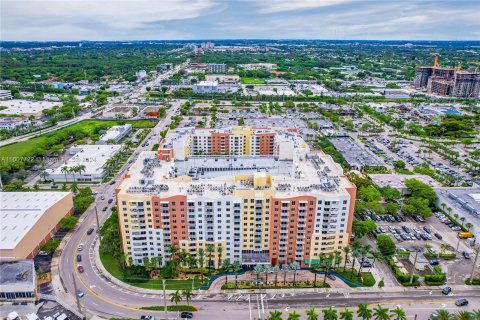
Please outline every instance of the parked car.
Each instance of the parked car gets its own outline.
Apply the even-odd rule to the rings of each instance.
[[[113,199],[109,199],[108,202],[110,205],[113,201]]]
[[[49,253],[45,251],[40,251],[38,255],[41,256],[45,256],[49,255]]]
[[[76,258],[77,262],[81,262],[82,258],[83,257],[79,254],[77,254]]]
[[[77,290],[77,295],[80,299],[81,298],[85,295],[84,294],[81,290]]]
[[[455,305],[458,306],[464,306],[468,305],[468,300],[466,299],[459,299],[455,301]]]
[[[333,274],[327,273],[327,277],[332,280],[336,280],[336,278]]]
[[[363,267],[367,267],[368,268],[372,267],[372,263],[369,261],[364,261],[362,264]]]
[[[411,230],[409,230],[411,229],[406,226],[402,226],[402,228],[406,233],[410,233]]]
[[[84,271],[84,270],[83,266],[79,265],[78,264],[77,269],[79,273],[83,273]]]
[[[191,312],[181,312],[180,317],[183,319],[189,319],[193,318],[193,313]]]
[[[429,234],[431,234],[432,233],[431,229],[426,226],[425,227],[424,225],[423,230]]]
[[[429,264],[433,266],[435,266],[439,265],[439,260],[435,259],[433,259],[429,261]]]
[[[87,235],[91,235],[94,231],[94,228],[90,228],[87,232]]]
[[[103,208],[102,211],[104,212],[108,210],[108,207],[107,206]]]
[[[447,295],[452,291],[451,287],[446,287],[442,289],[442,293],[445,295]]]
[[[462,254],[465,259],[471,259],[471,257],[469,253],[465,251],[464,250]]]
[[[434,235],[437,239],[441,240],[442,238],[442,236],[438,233],[434,233]]]

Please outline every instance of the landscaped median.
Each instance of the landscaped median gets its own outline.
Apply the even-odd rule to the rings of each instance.
[[[199,311],[199,309],[193,306],[187,305],[168,305],[166,306],[167,311],[179,311],[181,312],[186,311],[191,312],[195,312]],[[164,311],[165,307],[163,306],[149,306],[145,307],[141,307],[140,309],[142,310],[157,311]]]
[[[276,285],[256,285],[251,281],[238,281],[237,285],[234,281],[230,281],[222,285],[221,290],[238,289],[281,289],[304,288],[330,288],[331,286],[327,283],[321,281],[317,281],[314,286],[314,281],[303,281],[299,282],[294,285],[289,283],[288,285],[284,285],[280,284]]]

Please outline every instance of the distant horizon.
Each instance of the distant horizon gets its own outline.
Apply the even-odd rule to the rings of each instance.
[[[90,40],[86,39],[80,40],[0,40],[0,43],[4,42],[7,43],[44,43],[53,42],[64,43],[73,42],[77,43],[84,42],[145,42],[149,41],[154,42],[204,42],[227,41],[277,41],[281,42],[296,41],[326,41],[330,42],[334,41],[343,42],[403,42],[411,43],[418,42],[480,42],[480,39],[476,40],[466,40],[444,39],[433,40],[431,39],[420,39],[416,40],[400,39],[328,39],[290,38],[279,39],[273,38],[219,38],[217,39],[124,39],[114,40],[110,39],[100,40]]]

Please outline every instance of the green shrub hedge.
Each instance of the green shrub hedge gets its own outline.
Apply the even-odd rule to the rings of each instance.
[[[411,275],[402,273],[391,257],[385,257],[388,264],[391,268],[394,273],[395,276],[400,283],[404,286],[416,286],[420,285],[419,280],[418,282],[419,276],[420,275],[414,275],[412,284],[410,281]]]

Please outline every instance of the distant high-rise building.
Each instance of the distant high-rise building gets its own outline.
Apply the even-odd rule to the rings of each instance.
[[[213,42],[205,42],[201,43],[201,49],[213,49],[215,45]]]

